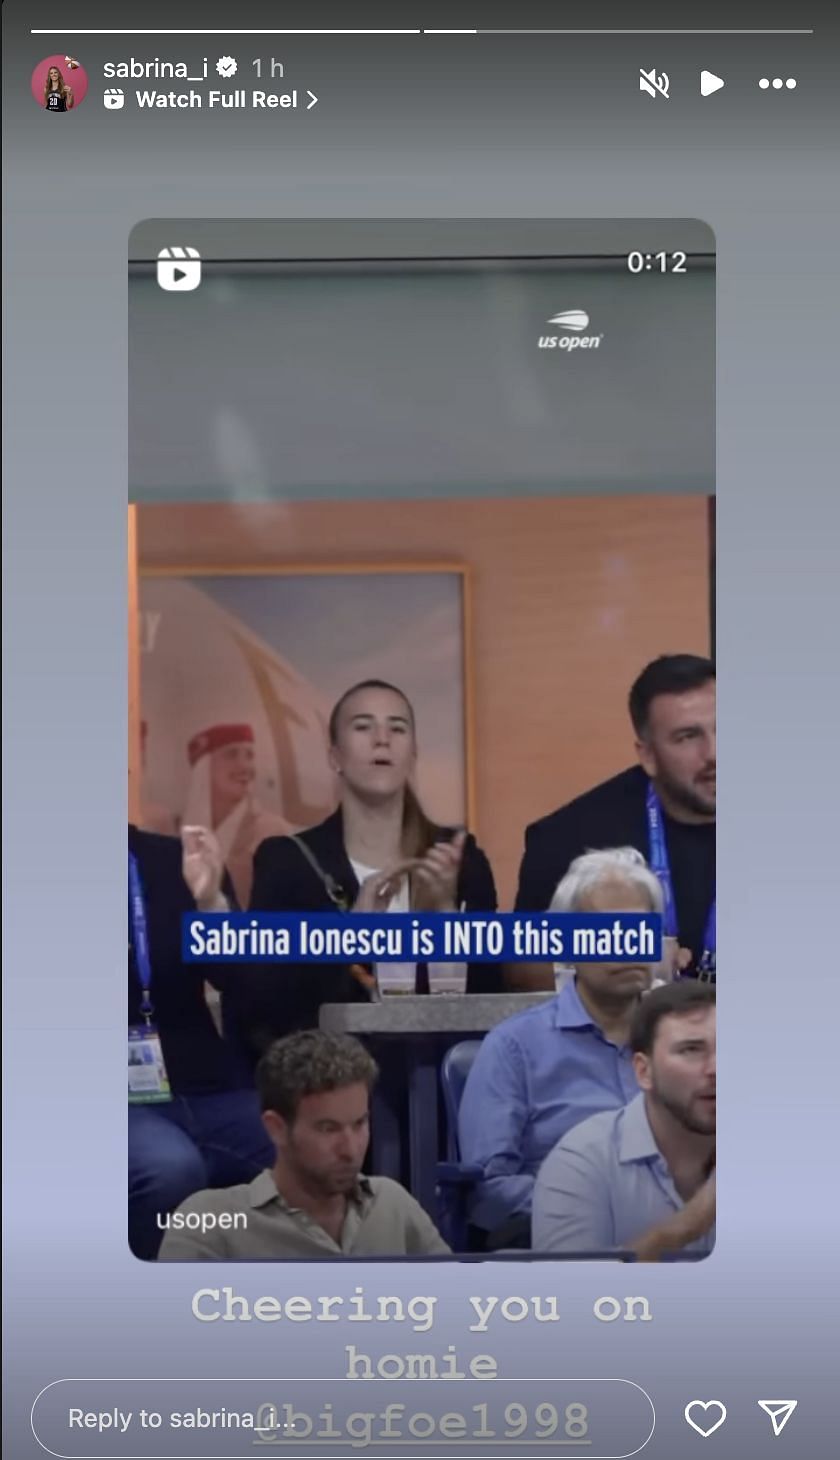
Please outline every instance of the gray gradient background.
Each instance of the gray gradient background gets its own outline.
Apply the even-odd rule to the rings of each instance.
[[[237,1267],[229,1280],[243,1294],[439,1293],[439,1320],[429,1335],[403,1335],[400,1324],[361,1327],[367,1352],[445,1348],[495,1354],[504,1377],[620,1376],[643,1384],[658,1409],[650,1456],[791,1454],[821,1460],[836,1451],[833,1349],[837,1351],[836,994],[831,912],[836,902],[837,743],[836,250],[836,39],[828,9],[727,7],[723,24],[815,24],[817,38],[581,41],[488,38],[208,42],[207,54],[283,55],[289,84],[310,85],[322,100],[310,115],[104,112],[97,100],[96,63],[110,56],[204,55],[204,44],[83,40],[66,23],[103,24],[118,8],[6,4],[6,441],[6,1015],[9,1454],[16,1460],[43,1453],[29,1433],[29,1408],[40,1387],[61,1377],[342,1375],[348,1333],[342,1325],[199,1325],[188,1310],[204,1270],[145,1267],[129,1257],[125,1241],[124,996],[126,311],[126,237],[139,218],[175,216],[696,216],[712,224],[718,239],[718,544],[722,765],[720,857],[722,1111],[718,1248],[708,1263],[680,1268],[586,1268],[555,1264],[442,1267]],[[82,109],[57,123],[34,109],[28,76],[42,55],[67,49],[85,59],[92,87]],[[466,1294],[559,1293],[567,1322],[553,1327],[499,1324],[486,1335],[468,1334]],[[590,1314],[600,1293],[649,1295],[653,1322],[600,1324]],[[682,1408],[693,1397],[724,1400],[728,1423],[706,1442],[685,1427]],[[211,8],[147,4],[144,24],[211,23]],[[655,64],[673,77],[668,106],[637,95],[637,66]],[[801,1406],[778,1441],[756,1398],[798,1398]],[[696,89],[701,65],[731,78],[724,92],[701,102]],[[796,93],[758,93],[758,74],[798,75]],[[518,6],[516,24],[557,23],[557,7]],[[455,23],[454,8],[415,7],[409,24]],[[692,6],[676,23],[712,26],[723,8]],[[462,6],[465,24],[511,16],[500,6]],[[566,7],[565,23],[591,26],[594,7]],[[63,23],[53,37],[29,38],[28,25]],[[260,9],[241,5],[235,22],[260,24]],[[369,7],[353,23],[381,24],[384,11]],[[218,1384],[215,1403],[234,1402]]]

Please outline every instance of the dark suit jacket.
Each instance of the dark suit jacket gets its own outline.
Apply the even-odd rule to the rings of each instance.
[[[223,1000],[225,1028],[233,1030],[254,1056],[272,1040],[297,1029],[317,1027],[320,1004],[368,1000],[368,994],[344,964],[290,964],[274,968],[258,965],[240,966],[235,987],[229,986]],[[322,880],[290,837],[271,837],[261,843],[255,855],[251,910],[278,912],[336,912],[336,908]],[[350,907],[360,889],[344,845],[342,815],[340,809],[322,823],[300,834],[325,872],[336,881]],[[469,911],[495,911],[498,903],[490,863],[470,835],[465,844],[458,885],[458,900]],[[467,992],[496,992],[502,989],[501,971],[496,965],[471,965],[468,972]]]
[[[524,857],[521,864],[515,911],[545,911],[558,885],[573,860],[585,851],[631,845],[648,856],[648,835],[646,809],[647,777],[640,766],[634,766],[597,786],[554,812],[535,822],[526,829]]]
[[[208,969],[181,962],[181,915],[196,908],[182,873],[182,849],[179,839],[147,832],[128,826],[129,851],[136,855],[144,897],[151,964],[153,1019],[161,1038],[162,1050],[173,1094],[206,1093],[242,1088],[250,1083],[247,1067],[228,1042],[220,1037],[204,996],[204,981],[209,980],[222,990],[233,972],[223,967]],[[129,945],[128,1024],[140,1024],[141,987],[133,951]]]
[[[571,862],[586,851],[627,846],[636,847],[647,859],[650,855],[646,803],[648,779],[641,766],[635,766],[602,783],[527,828],[516,903],[516,911],[544,911]],[[679,931],[684,946],[691,948],[696,962],[702,950],[704,922],[715,894],[714,827],[678,826],[665,818]]]

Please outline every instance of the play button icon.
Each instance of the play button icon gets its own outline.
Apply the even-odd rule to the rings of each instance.
[[[723,88],[725,84],[724,80],[715,74],[703,69],[700,79],[700,88],[701,96],[707,96]]]

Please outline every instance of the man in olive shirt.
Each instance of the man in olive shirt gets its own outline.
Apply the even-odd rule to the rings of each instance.
[[[361,1175],[369,1138],[369,1095],[378,1071],[374,1061],[357,1039],[307,1030],[276,1041],[262,1058],[255,1074],[263,1121],[276,1150],[275,1165],[248,1184],[198,1192],[171,1214],[160,1213],[159,1222],[165,1232],[159,1256],[161,1261],[310,1259],[448,1255],[450,1251],[425,1211],[399,1184],[387,1178]]]

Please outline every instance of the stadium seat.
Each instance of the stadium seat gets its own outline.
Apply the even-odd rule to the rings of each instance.
[[[447,1160],[438,1163],[436,1187],[439,1226],[442,1234],[454,1252],[469,1251],[467,1211],[470,1194],[483,1175],[482,1166],[461,1162],[458,1138],[458,1113],[467,1078],[481,1044],[481,1040],[465,1040],[451,1047],[444,1056],[441,1067],[441,1079],[446,1117],[446,1138]]]

